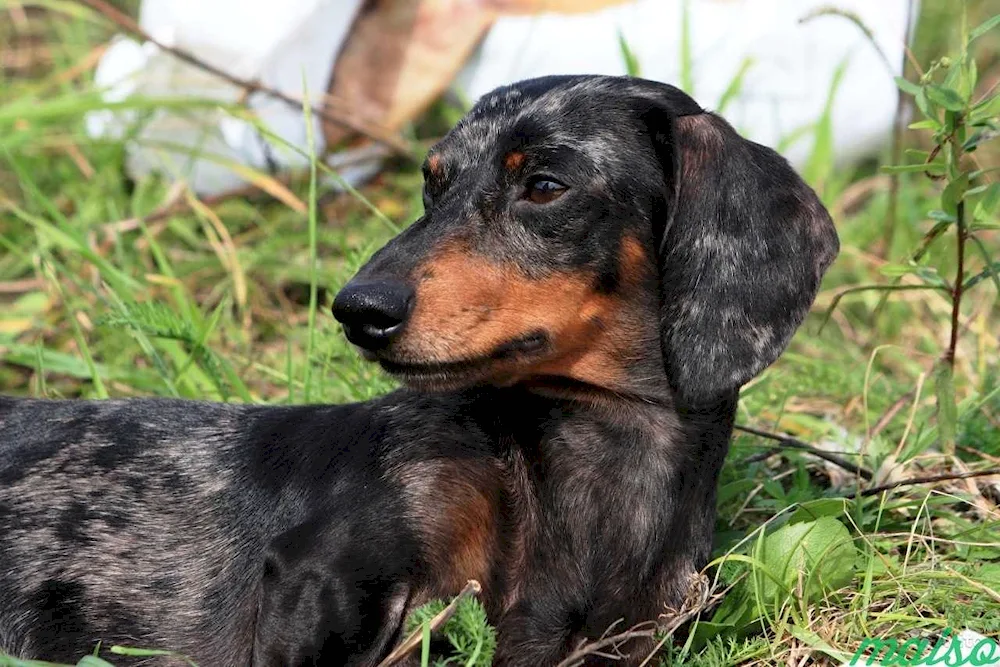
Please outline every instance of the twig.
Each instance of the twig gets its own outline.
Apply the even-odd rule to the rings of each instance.
[[[475,580],[469,580],[461,592],[440,612],[429,621],[429,627],[432,632],[443,626],[455,613],[461,601],[468,597],[481,593],[481,584]],[[416,630],[394,649],[383,661],[379,663],[378,667],[389,667],[400,661],[421,644],[423,631],[421,627]]]
[[[42,279],[27,278],[27,279],[0,282],[0,294],[19,294],[36,290],[44,287],[45,283]]]
[[[910,478],[862,490],[860,495],[865,497],[891,490],[904,486],[911,486],[921,484],[958,480],[990,476],[1000,476],[1000,467],[985,470],[923,477]]]
[[[1000,85],[1000,77],[997,80],[993,82],[984,94],[975,102],[974,102],[973,106],[977,106],[990,97],[997,89]]]
[[[156,222],[180,213],[191,211],[190,201],[185,198],[186,184],[180,180],[172,184],[160,206],[148,215],[129,218],[103,224],[101,228],[108,238],[113,238],[114,234],[119,234],[139,229],[143,223],[148,224]],[[245,194],[249,191],[249,187],[243,187],[223,193],[214,197],[203,200],[204,205],[213,206],[224,200],[218,197],[228,198]]]
[[[808,452],[867,480],[873,479],[872,473],[866,469],[828,452],[791,437],[773,433],[746,426],[737,425],[733,428],[747,433],[779,442],[787,447]]]
[[[656,631],[655,623],[647,622],[633,627],[640,627],[644,625],[653,625],[653,627],[643,630],[634,629],[610,636],[582,645],[559,663],[556,667],[576,667],[582,664],[583,659],[588,656],[597,655],[615,660],[619,657],[615,655],[604,653],[603,650],[610,647],[617,647],[626,642],[636,639],[655,639]]]
[[[121,29],[145,41],[153,44],[181,61],[207,72],[243,89],[243,99],[254,93],[260,93],[284,102],[294,108],[301,110],[303,106],[303,101],[257,81],[240,78],[212,65],[183,49],[167,45],[154,38],[144,30],[130,17],[104,0],[76,0],[88,6],[112,22]],[[391,148],[399,155],[409,156],[411,152],[407,143],[395,134],[360,121],[348,114],[331,108],[313,107],[312,111],[314,115],[324,120],[347,128]]]
[[[971,454],[972,454],[997,464],[1000,464],[1000,457],[994,456],[969,446],[960,445],[956,448]]]
[[[35,93],[36,95],[40,92],[46,92],[53,88],[56,88],[72,81],[84,73],[94,68],[109,47],[109,43],[103,43],[96,46],[75,63],[66,69],[56,74],[50,79],[41,82],[40,87]]]
[[[870,291],[890,292],[899,291],[939,291],[950,292],[951,287],[947,285],[917,284],[893,284],[889,285],[875,284],[867,284],[843,289],[834,295],[834,297],[824,313],[820,327],[820,331],[823,329],[842,299],[849,294]],[[878,317],[880,304],[873,317]]]
[[[706,577],[701,574],[693,575],[690,588],[680,608],[661,616],[659,621],[649,621],[637,624],[628,630],[615,635],[606,635],[612,627],[600,639],[587,643],[582,643],[555,667],[578,667],[587,656],[597,656],[612,660],[618,660],[624,657],[618,650],[623,643],[637,639],[655,639],[658,634],[663,636],[642,665],[646,665],[650,659],[680,627],[712,605],[722,594],[711,595],[711,588]],[[611,654],[604,651],[610,647],[615,653]]]
[[[177,192],[172,190],[159,207],[145,216],[137,216],[103,224],[102,228],[107,235],[113,232],[122,233],[138,229],[141,223],[152,224],[173,216],[191,212],[192,208],[190,200],[183,197],[184,189]],[[254,182],[233,189],[200,198],[201,203],[208,207],[213,208],[229,200],[246,197],[261,196],[278,199],[271,189],[266,190]],[[356,154],[343,153],[330,156],[326,163],[332,169],[342,169],[387,155],[387,150],[374,145],[372,151],[360,151]],[[287,186],[305,175],[302,171],[284,173],[271,177],[279,184]],[[297,212],[305,214],[305,205],[300,202],[297,206],[284,199],[280,200]]]
[[[766,482],[760,482],[754,486],[746,496],[742,504],[732,516],[729,520],[730,527],[735,527],[738,520],[751,504],[753,500],[760,491],[764,489]],[[777,482],[785,478],[798,472],[798,468],[788,468],[782,472],[769,476],[767,482]],[[774,448],[779,452],[782,448]]]
[[[123,233],[139,229],[142,223],[149,224],[156,223],[173,216],[192,212],[193,208],[191,200],[183,196],[186,189],[182,187],[179,191],[171,191],[167,196],[163,204],[153,211],[146,215],[129,218],[103,224],[101,228],[106,234]],[[228,201],[239,198],[267,194],[258,186],[249,184],[213,195],[200,198],[200,203],[207,207],[212,208]],[[292,179],[284,179],[278,178],[279,181]]]
[[[879,174],[860,179],[846,187],[831,208],[831,214],[835,220],[854,214],[870,201],[874,193],[888,187],[890,180],[888,174]]]
[[[703,573],[695,576],[695,582],[680,610],[674,613],[669,622],[661,628],[661,637],[654,648],[637,667],[647,667],[666,643],[680,627],[705,611],[711,609],[719,604],[732,589],[733,584],[722,590],[714,590],[715,582],[709,584],[706,576]],[[741,576],[737,581],[743,580]]]
[[[84,177],[88,181],[92,179],[96,173],[93,167],[76,145],[70,141],[65,144],[63,149],[73,162]]]
[[[9,4],[7,11],[8,12],[15,27],[18,32],[24,32],[27,30],[29,23],[27,15],[23,6],[18,2],[14,2]]]
[[[740,463],[741,466],[764,461],[773,456],[782,452],[784,448],[780,447],[772,447],[764,451],[744,458]]]
[[[905,393],[897,399],[879,419],[874,426],[865,440],[869,442],[879,435],[905,405],[910,400],[914,397],[914,391],[912,390]]]
[[[888,58],[876,39],[873,32],[856,13],[830,6],[819,8],[800,19],[801,24],[823,16],[839,16],[853,23],[862,33],[881,59],[890,75],[895,76],[895,70]],[[898,206],[899,184],[899,174],[891,174],[889,184],[888,203],[883,240],[882,257],[887,258],[890,253],[895,233]],[[900,163],[905,118],[907,106],[907,99],[902,89],[898,89],[891,144],[891,163],[896,164]],[[907,60],[911,60],[915,70],[922,74],[909,49],[911,36],[913,4],[912,0],[907,4],[903,42],[904,55],[901,73],[905,76]]]

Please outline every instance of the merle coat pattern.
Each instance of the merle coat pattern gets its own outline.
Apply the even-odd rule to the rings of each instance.
[[[803,319],[839,246],[831,221],[813,192],[775,152],[740,138],[730,126],[673,87],[629,77],[568,76],[525,81],[490,93],[431,151],[425,164],[425,215],[371,258],[335,298],[334,312],[349,339],[406,387],[385,397],[355,405],[283,407],[243,406],[147,399],[101,402],[0,399],[0,648],[18,655],[70,661],[101,642],[172,648],[209,667],[247,665],[376,665],[399,638],[404,614],[430,597],[450,596],[476,578],[499,638],[497,664],[512,667],[556,664],[583,638],[600,636],[611,624],[648,621],[679,605],[711,551],[717,476],[728,448],[739,387],[777,358]],[[632,665],[643,659],[642,646],[632,645]]]

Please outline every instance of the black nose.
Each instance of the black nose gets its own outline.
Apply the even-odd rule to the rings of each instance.
[[[351,281],[336,296],[332,309],[334,317],[343,325],[346,336],[354,344],[368,350],[375,350],[383,348],[389,344],[395,336],[401,332],[411,311],[414,298],[414,290],[402,283],[386,281]]]

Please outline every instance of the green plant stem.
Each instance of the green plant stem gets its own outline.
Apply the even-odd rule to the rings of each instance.
[[[956,218],[957,234],[957,270],[952,292],[952,304],[951,327],[949,344],[944,356],[944,362],[953,368],[955,360],[959,331],[960,307],[963,294],[964,282],[964,267],[965,245],[967,234],[964,212],[964,201],[958,201],[957,206]]]

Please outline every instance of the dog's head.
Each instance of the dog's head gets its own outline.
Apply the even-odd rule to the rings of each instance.
[[[692,405],[727,397],[777,358],[810,308],[823,273],[837,253],[838,241],[831,220],[814,193],[774,151],[741,138],[724,120],[705,111],[675,87],[633,78],[574,76],[533,79],[488,93],[429,154],[425,163],[425,215],[373,256],[335,298],[334,313],[351,341],[407,385],[427,389],[457,388],[479,384],[552,383],[637,394],[668,388],[679,399]]]

